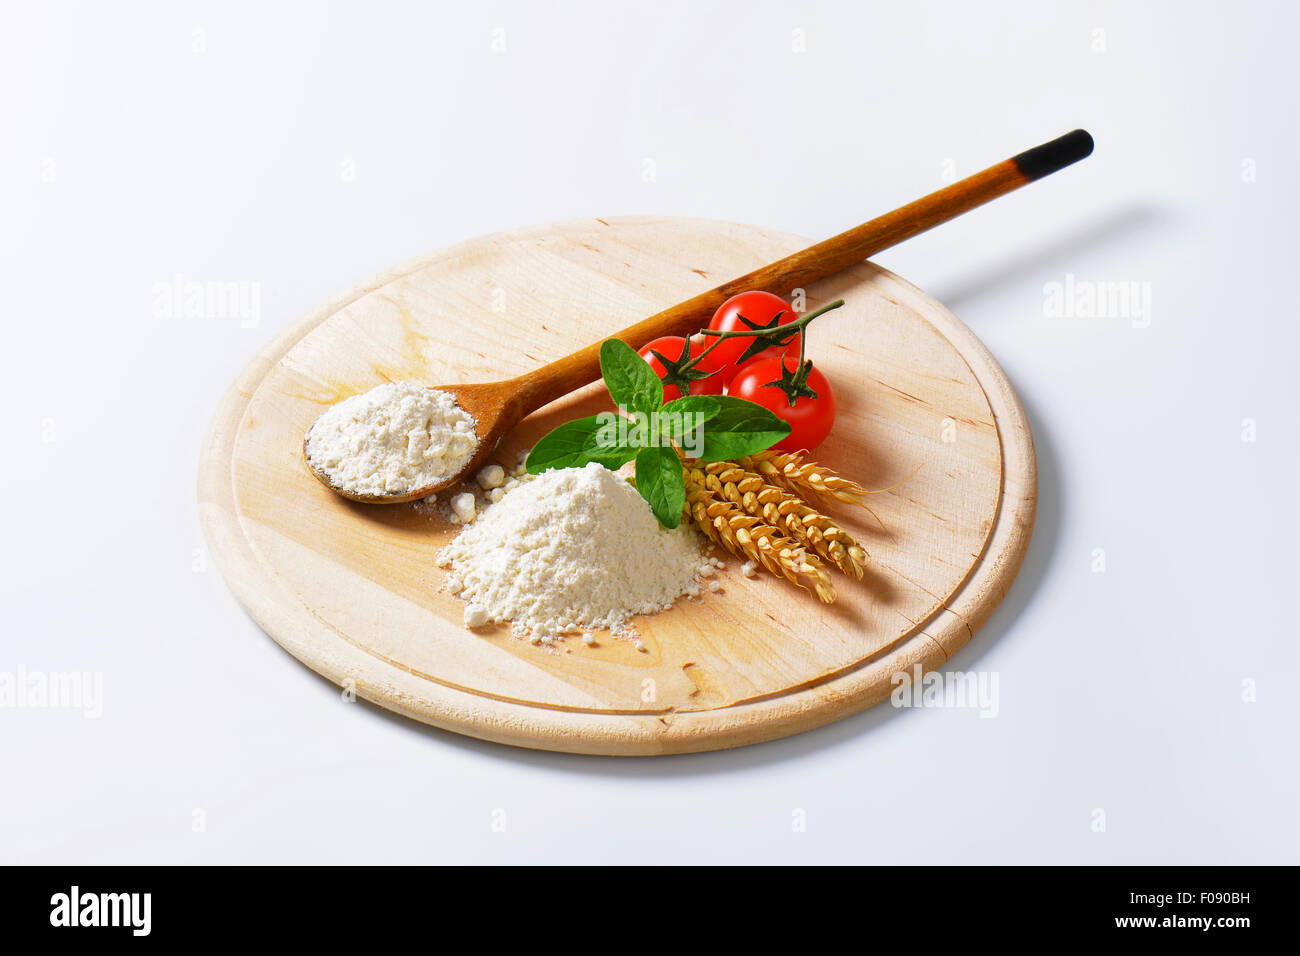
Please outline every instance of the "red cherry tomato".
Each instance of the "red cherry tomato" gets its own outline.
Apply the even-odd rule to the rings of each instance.
[[[662,380],[668,372],[668,368],[653,353],[657,352],[673,364],[683,363],[683,353],[688,340],[679,336],[667,336],[653,340],[641,349],[639,353]],[[721,394],[725,384],[720,376],[711,375],[706,378],[689,381],[689,394],[696,395]],[[709,343],[701,337],[691,339],[689,359],[699,355]],[[665,381],[664,392],[665,402],[681,397],[682,391],[678,384],[670,384]],[[701,367],[698,371],[708,371]]]
[[[731,297],[721,305],[707,327],[715,331],[748,331],[756,327],[770,326],[774,328],[796,321],[799,317],[781,297],[762,291],[749,291]],[[742,360],[742,356],[756,343],[754,337],[738,336],[722,341],[701,362],[700,368],[719,374],[726,384],[736,375],[740,366],[761,356],[774,358],[785,352],[799,355],[801,333],[795,333],[790,342],[782,346],[761,350]],[[705,336],[711,344],[716,338]]]
[[[774,447],[784,451],[813,450],[826,438],[834,422],[836,405],[828,379],[816,367],[810,368],[805,384],[816,396],[799,395],[792,406],[785,389],[767,384],[781,380],[783,365],[789,377],[798,370],[798,357],[788,355],[784,357],[757,358],[742,365],[728,387],[727,393],[759,404],[791,424],[791,433]]]

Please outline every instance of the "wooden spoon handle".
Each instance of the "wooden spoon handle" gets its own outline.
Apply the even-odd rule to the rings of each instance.
[[[758,289],[784,295],[841,271],[877,253],[1084,158],[1091,154],[1094,141],[1086,131],[1078,130],[1027,151],[847,231],[732,280],[638,322],[613,336],[638,349],[659,336],[692,334],[702,327],[725,300],[741,292]],[[524,415],[600,377],[599,342],[519,378],[519,395]]]

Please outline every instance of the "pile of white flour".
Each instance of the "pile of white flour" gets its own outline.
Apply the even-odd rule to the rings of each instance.
[[[492,622],[513,622],[516,632],[548,641],[558,634],[596,628],[622,629],[629,617],[667,609],[683,594],[699,594],[700,579],[716,570],[711,559],[701,555],[699,534],[686,525],[674,530],[663,529],[642,497],[624,478],[593,462],[582,468],[555,469],[515,486],[472,523],[438,555],[438,564],[450,571],[446,588],[468,602],[466,624],[473,627]]]
[[[307,433],[306,453],[310,462],[328,476],[338,488],[354,493],[371,495],[402,494],[435,484],[457,474],[475,453],[479,444],[472,417],[459,406],[451,393],[410,383],[398,383],[380,386],[336,404],[320,416]]]

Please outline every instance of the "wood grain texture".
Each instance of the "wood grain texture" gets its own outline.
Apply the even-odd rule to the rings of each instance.
[[[1027,547],[1036,501],[1035,457],[1024,413],[1000,369],[975,336],[936,301],[869,262],[807,288],[809,309],[841,296],[849,304],[818,321],[808,352],[836,385],[840,418],[818,458],[872,488],[904,483],[872,500],[884,529],[863,512],[831,507],[872,556],[864,582],[836,577],[839,601],[830,607],[772,577],[743,578],[734,559],[720,578],[725,590],[636,621],[648,654],[606,636],[593,649],[570,637],[558,651],[529,645],[500,630],[472,634],[461,627],[463,602],[438,590],[443,578],[432,557],[456,530],[412,505],[372,506],[341,500],[310,477],[299,456],[303,432],[326,405],[387,381],[470,382],[511,378],[807,243],[796,237],[746,226],[694,220],[632,218],[582,221],[520,230],[472,240],[388,271],[310,314],[261,352],[232,386],[215,417],[200,463],[198,500],[210,546],[236,595],[270,636],[315,671],[392,710],[445,729],[519,746],[584,753],[642,755],[719,749],[769,740],[824,724],[885,699],[898,670],[938,667],[973,635],[1008,589]],[[599,384],[550,404],[521,423],[500,451],[506,459],[562,421],[606,408]]]

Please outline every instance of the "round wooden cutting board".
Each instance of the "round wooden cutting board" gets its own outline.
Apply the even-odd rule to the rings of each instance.
[[[896,672],[937,668],[973,636],[1008,589],[1028,545],[1036,503],[1036,461],[1025,415],[1002,371],[974,335],[940,304],[893,274],[867,263],[806,289],[808,310],[840,296],[848,305],[817,320],[808,353],[836,387],[838,422],[815,458],[871,488],[897,487],[872,497],[873,511],[826,503],[872,556],[864,582],[836,575],[839,600],[830,606],[774,577],[746,578],[728,555],[722,589],[635,622],[647,651],[603,634],[592,648],[573,636],[554,648],[532,645],[501,629],[470,633],[462,627],[463,602],[439,589],[444,577],[433,557],[457,530],[428,507],[359,505],[331,494],[308,473],[299,456],[304,432],[327,405],[387,381],[476,382],[513,377],[809,243],[791,235],[723,222],[629,217],[548,225],[471,240],[382,274],[301,320],[255,358],[222,400],[201,458],[198,499],[208,541],[236,596],[271,637],[314,671],[391,710],[458,733],[524,747],[595,754],[646,755],[721,749],[769,740],[822,725],[888,698]],[[603,387],[595,384],[544,409],[517,427],[497,458],[507,465],[555,424],[608,407]]]

